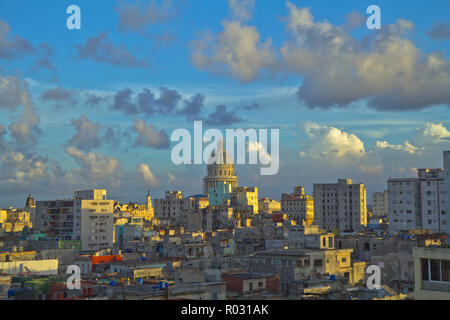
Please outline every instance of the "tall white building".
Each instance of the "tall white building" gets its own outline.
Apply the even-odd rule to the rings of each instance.
[[[363,230],[367,225],[367,208],[366,189],[364,184],[353,184],[351,179],[339,179],[338,183],[330,184],[314,184],[314,224],[327,231],[332,231],[337,229],[341,232],[345,232],[354,231],[358,232]]]
[[[402,179],[388,179],[388,203],[389,233],[394,234],[404,230],[420,229],[422,224],[420,201],[419,193],[420,183],[418,178],[406,178]]]
[[[377,192],[372,194],[372,210],[373,214],[375,217],[386,216],[388,215],[388,194],[387,190],[384,190],[384,192]]]
[[[444,169],[440,168],[436,169],[418,169],[418,178],[396,179],[388,179],[388,186],[389,233],[395,233],[416,229],[423,229],[432,231],[434,233],[445,233],[450,234],[449,208],[450,194],[449,184],[450,152],[444,151]]]
[[[445,202],[446,200],[445,212],[447,216],[450,215],[450,151],[444,151],[443,155],[444,159],[443,158],[444,166],[444,173],[445,195]],[[446,233],[450,235],[450,219],[447,219],[447,224]]]
[[[81,240],[82,251],[95,251],[108,248],[112,248],[113,244],[114,215],[114,200],[106,200],[106,190],[97,190],[91,190],[75,191],[73,199],[61,199],[50,201],[36,201],[36,223],[35,227],[43,230],[52,232],[59,238],[63,240]]]
[[[434,233],[447,233],[447,221],[448,221],[446,209],[446,205],[447,201],[445,199],[446,192],[445,188],[444,173],[444,169],[419,169],[418,174],[420,182],[420,192],[422,220],[422,227],[427,230],[430,230]]]

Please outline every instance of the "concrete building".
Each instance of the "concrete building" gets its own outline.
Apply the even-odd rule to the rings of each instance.
[[[421,226],[425,229],[430,230],[434,233],[446,233],[448,229],[447,223],[450,222],[447,217],[446,206],[448,200],[446,197],[444,175],[444,169],[419,169],[418,172],[420,186],[419,187],[422,218]]]
[[[281,197],[281,211],[285,214],[290,218],[297,222],[297,224],[303,225],[304,224],[309,225],[313,224],[314,220],[314,201],[312,195],[306,195],[303,187],[297,186],[292,194],[283,193]]]
[[[388,197],[389,233],[394,234],[403,231],[408,231],[418,229],[422,229],[429,230],[433,233],[445,233],[450,234],[450,222],[448,218],[449,210],[449,178],[449,164],[450,152],[444,152],[444,169],[440,168],[434,169],[418,169],[418,178],[388,179]]]
[[[220,206],[243,207],[249,207],[253,209],[254,214],[258,214],[258,187],[241,187],[233,188],[231,184],[223,181],[218,181],[216,186],[209,188],[209,205],[216,207]]]
[[[184,215],[191,214],[192,210],[201,209],[207,207],[209,203],[206,195],[197,195],[184,198],[182,191],[166,191],[164,199],[154,199],[154,208],[155,218],[159,220],[162,225],[175,225],[180,226],[184,223],[182,223],[185,219]]]
[[[334,249],[335,242],[333,233],[328,233],[323,230],[319,230],[318,225],[307,225],[303,226],[298,225],[294,226],[290,226],[288,233],[288,249]]]
[[[388,191],[384,189],[384,192],[377,192],[372,194],[372,208],[373,216],[376,217],[387,216],[388,214]]]
[[[417,300],[450,300],[450,248],[428,247],[419,247],[413,249],[415,280],[414,298]]]
[[[106,190],[84,190],[74,192],[74,199],[60,199],[52,201],[37,201],[36,206],[36,228],[52,232],[58,237],[64,240],[81,240],[83,251],[95,251],[113,247],[114,213],[114,200],[106,200]]]
[[[353,184],[351,179],[339,179],[337,184],[314,184],[314,223],[327,231],[339,230],[341,232],[358,232],[363,230],[367,225],[367,208],[366,189],[364,184]]]
[[[281,202],[267,198],[263,198],[258,200],[258,207],[259,213],[264,214],[272,214],[273,212],[277,212],[281,211]]]
[[[388,179],[388,203],[389,233],[394,234],[404,231],[422,228],[422,219],[419,193],[420,187],[420,181],[416,178],[403,178],[399,179]]]
[[[281,292],[287,292],[289,283],[300,280],[317,278],[326,275],[342,276],[347,277],[352,285],[358,283],[364,279],[365,262],[356,262],[352,263],[351,258],[352,249],[330,250],[319,250],[321,249],[311,250],[306,249],[304,250],[276,250],[261,252],[257,253],[251,257],[250,262],[249,271],[259,273],[271,273],[280,275]]]
[[[446,202],[446,206],[445,211],[447,215],[450,215],[450,151],[444,151],[443,155],[444,157],[444,178],[445,184]],[[447,234],[450,234],[450,224],[447,218]]]

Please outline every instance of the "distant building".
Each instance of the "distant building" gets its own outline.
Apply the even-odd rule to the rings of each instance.
[[[367,224],[367,210],[366,189],[364,184],[353,184],[351,179],[339,179],[338,183],[330,184],[314,184],[314,223],[327,231],[339,230],[341,232],[346,232],[350,231],[357,232],[364,230]]]
[[[238,178],[236,175],[234,166],[233,159],[230,159],[225,151],[224,143],[222,142],[219,147],[222,150],[219,150],[219,156],[222,155],[221,161],[216,161],[215,163],[207,165],[207,174],[203,180],[203,193],[206,195],[211,187],[217,187],[219,182],[223,182],[231,185],[233,189],[238,187]]]
[[[112,248],[113,244],[114,216],[114,200],[106,200],[106,190],[96,190],[90,190],[76,191],[74,194],[74,199],[61,199],[50,201],[36,201],[36,224],[35,228],[54,233],[57,237],[63,240],[82,240],[82,251],[95,251],[108,248]]]
[[[450,151],[444,151],[443,156],[444,154],[444,172],[445,192],[447,199],[445,209],[446,214],[450,215],[450,164]],[[448,221],[447,226],[447,234],[450,234],[450,221]]]
[[[377,192],[372,194],[372,208],[373,216],[377,217],[386,216],[388,215],[388,191],[384,189],[384,192]]]
[[[184,219],[183,215],[188,215],[192,210],[201,209],[207,207],[209,203],[207,195],[198,195],[187,197],[183,197],[182,191],[166,191],[164,199],[154,199],[154,208],[155,218],[159,220],[162,225],[175,225],[182,226]]]
[[[309,225],[313,224],[314,220],[314,201],[313,196],[305,194],[304,188],[300,186],[296,186],[292,194],[283,193],[281,197],[281,211],[302,226],[304,224]]]
[[[254,213],[258,214],[258,187],[239,187],[235,188],[230,184],[226,182],[222,181],[218,181],[216,186],[209,188],[209,206],[221,206],[244,207],[251,207]]]
[[[258,200],[259,204],[258,202],[259,213],[266,214],[272,214],[273,212],[277,212],[281,211],[281,202],[275,201],[277,200],[272,200],[268,198],[263,198]]]
[[[388,179],[388,204],[389,226],[389,233],[394,234],[403,231],[408,231],[416,229],[422,229],[429,230],[433,233],[445,233],[450,234],[450,222],[448,216],[450,199],[448,198],[449,192],[448,180],[449,173],[450,152],[444,152],[444,169],[440,168],[434,169],[418,169],[418,175],[416,178]]]
[[[389,228],[389,234],[395,234],[404,231],[422,228],[422,222],[419,191],[420,186],[420,182],[418,178],[400,178],[398,179],[389,179],[387,183],[388,185],[388,206]]]

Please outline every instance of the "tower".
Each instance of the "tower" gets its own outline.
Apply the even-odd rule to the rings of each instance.
[[[152,207],[152,203],[150,194],[150,190],[149,189],[147,195],[147,199],[146,206],[147,204],[147,209],[151,209]]]
[[[233,160],[227,155],[223,141],[224,140],[218,141],[218,148],[217,146],[218,154],[216,158],[215,154],[212,154],[213,159],[215,156],[216,161],[211,164],[207,165],[207,174],[203,180],[203,193],[208,195],[210,187],[217,187],[219,181],[226,183],[231,185],[232,189],[238,188],[238,178],[235,173],[235,169],[234,167]]]

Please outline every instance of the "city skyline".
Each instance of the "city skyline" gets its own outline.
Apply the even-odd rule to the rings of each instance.
[[[324,1],[162,1],[111,2],[76,1],[81,11],[81,30],[68,30],[66,8],[75,1],[10,2],[0,2],[0,134],[0,207],[22,207],[29,193],[39,200],[70,196],[75,189],[107,188],[111,199],[143,202],[150,187],[152,198],[161,198],[166,190],[182,190],[185,195],[202,193],[202,180],[206,171],[206,165],[175,166],[170,160],[170,133],[179,128],[192,130],[195,120],[204,120],[205,127],[221,129],[280,128],[280,172],[272,177],[260,177],[258,166],[236,166],[241,186],[258,186],[261,195],[279,200],[281,195],[299,184],[311,195],[314,183],[332,183],[341,177],[366,185],[368,194],[386,189],[387,178],[415,177],[418,168],[442,168],[442,151],[450,149],[450,63],[449,2],[437,1],[418,3],[378,1],[382,16],[382,30],[368,30],[366,25],[368,1],[343,1],[331,4]]]

